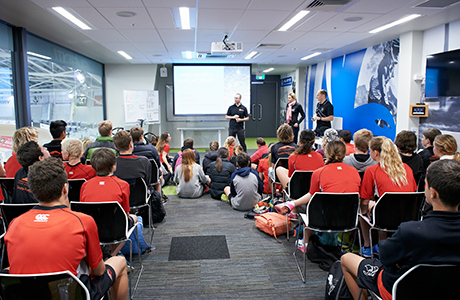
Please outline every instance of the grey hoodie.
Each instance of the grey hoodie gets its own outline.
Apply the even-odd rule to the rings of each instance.
[[[355,158],[355,154],[349,154],[351,155],[347,156],[343,159],[343,163],[344,163],[353,167],[357,169],[359,173],[360,172],[364,172],[367,167],[377,164],[377,162],[373,160],[369,155],[369,158],[364,162],[359,161]]]

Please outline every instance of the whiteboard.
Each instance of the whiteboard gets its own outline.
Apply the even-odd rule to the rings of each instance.
[[[159,113],[159,95],[158,90],[123,90],[124,96],[124,119],[125,123],[137,123],[139,119],[143,119],[149,122],[160,122]]]

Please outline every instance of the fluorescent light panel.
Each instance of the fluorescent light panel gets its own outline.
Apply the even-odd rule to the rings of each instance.
[[[248,54],[245,58],[246,59],[250,59],[255,57],[253,56],[255,56],[259,53],[256,51],[252,51],[252,52]]]
[[[119,54],[125,58],[129,60],[133,59],[132,58],[132,57],[123,51],[118,51],[118,55]]]
[[[44,55],[43,55],[28,51],[27,50],[27,54],[30,55],[35,56],[41,58],[50,60],[52,58]]]
[[[421,16],[420,14],[413,14],[408,16],[391,23],[385,25],[375,29],[369,32],[370,33],[377,33],[385,30],[390,28],[404,23],[412,20]]]
[[[191,29],[196,28],[196,12],[197,12],[196,8],[182,7],[172,7],[171,10],[176,28],[179,29]]]
[[[191,51],[182,51],[182,57],[188,59],[192,59],[193,57],[193,53],[195,52]]]
[[[281,27],[281,28],[278,29],[278,31],[286,31],[296,23],[299,21],[309,13],[311,11],[303,10],[298,13]]]
[[[313,57],[317,56],[321,54],[321,52],[316,52],[312,54],[301,58],[301,60],[307,60]]]
[[[52,9],[71,22],[83,30],[91,30],[91,27],[90,27],[82,21],[65,9],[61,7],[52,7]]]
[[[270,68],[262,71],[265,73],[266,73],[270,72],[274,70],[274,68]]]
[[[179,10],[181,22],[181,28],[184,29],[191,29],[190,24],[190,12],[188,7],[180,7]]]

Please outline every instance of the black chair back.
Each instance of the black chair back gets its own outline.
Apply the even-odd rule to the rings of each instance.
[[[394,300],[436,299],[460,299],[460,290],[457,288],[460,281],[460,266],[448,265],[416,265],[400,277],[394,284],[392,294]]]
[[[90,296],[88,291],[82,282],[67,270],[66,272],[35,274],[26,275],[20,274],[8,274],[0,273],[0,298],[6,300],[28,299],[43,300],[75,299],[76,300],[90,300]]]
[[[290,179],[288,188],[289,190],[289,198],[292,199],[297,199],[303,196],[308,193],[310,189],[311,177],[313,173],[313,171],[294,171]]]
[[[130,207],[138,207],[146,204],[147,192],[147,187],[143,178],[136,178],[134,184],[130,184],[130,196],[129,201]]]
[[[35,206],[39,204],[38,203],[16,204],[10,204],[2,203],[0,206],[2,216],[5,227],[7,229],[11,221],[15,218],[19,216],[28,211]]]
[[[359,172],[358,172],[360,176],[361,180],[362,183],[362,179],[363,181],[365,171],[361,171]]]
[[[416,192],[414,193],[386,193],[379,199],[374,208],[373,211],[374,228],[387,231],[396,231],[399,225],[403,222],[420,220],[422,206],[426,195],[422,192]]]
[[[114,202],[71,202],[70,205],[71,210],[83,213],[92,216],[98,226],[99,239],[101,243],[111,243],[125,239],[127,230],[127,218],[126,213],[118,202],[112,201]]]
[[[4,201],[7,203],[12,203],[14,187],[14,178],[0,178],[0,183],[2,192],[4,197]]]
[[[359,201],[360,203],[359,194],[357,193],[315,193],[308,204],[307,209],[307,224],[308,228],[315,230],[329,232],[340,232],[353,230],[357,227],[358,221]]]
[[[69,187],[69,191],[68,196],[69,202],[73,201],[74,202],[79,202],[80,200],[80,194],[81,188],[84,182],[86,182],[86,180],[84,179],[69,179],[68,181]]]
[[[274,166],[275,176],[275,183],[281,184],[280,183],[278,176],[276,174],[276,169],[279,167],[283,167],[287,169],[289,169],[288,161],[288,157],[284,157],[282,158],[278,158]]]
[[[159,179],[159,167],[155,161],[154,159],[149,159],[149,160],[151,164],[151,181],[150,185],[154,185],[154,184],[158,183]]]

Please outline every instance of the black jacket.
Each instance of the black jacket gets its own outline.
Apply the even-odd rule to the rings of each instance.
[[[224,189],[226,186],[230,186],[231,178],[232,174],[235,170],[235,166],[226,159],[222,159],[223,165],[222,171],[218,172],[215,166],[216,162],[212,162],[210,166],[211,172],[210,176],[211,180],[210,194],[212,198],[216,199],[220,199],[222,194],[224,193]]]
[[[145,144],[142,142],[137,142],[139,143],[134,143],[134,145],[133,154],[139,156],[144,156],[149,159],[154,159],[159,169],[161,166],[161,164],[158,152],[156,148],[151,144]]]
[[[209,150],[211,151],[207,151],[204,157],[202,164],[203,170],[206,175],[210,175],[211,174],[211,170],[210,167],[211,163],[216,161],[217,157],[217,151],[213,151]]]
[[[305,114],[303,109],[301,105],[297,102],[293,105],[292,110],[292,117],[290,123],[289,121],[289,125],[293,126],[296,123],[300,124],[304,119],[305,118]],[[286,107],[287,110],[289,106],[289,102]],[[301,115],[300,119],[298,119],[299,114]]]

